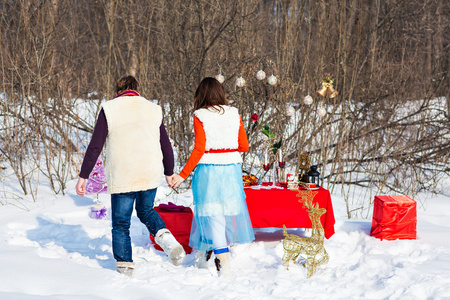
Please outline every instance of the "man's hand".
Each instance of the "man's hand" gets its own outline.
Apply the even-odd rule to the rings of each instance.
[[[86,179],[80,177],[76,185],[76,192],[78,195],[83,197],[85,195],[85,191]]]
[[[165,178],[167,183],[168,183],[169,187],[172,187],[172,183],[174,175],[174,174],[170,176],[167,176],[166,174]]]

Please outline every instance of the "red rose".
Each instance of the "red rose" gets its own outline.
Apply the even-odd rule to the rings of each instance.
[[[253,121],[257,121],[259,117],[258,114],[254,113],[253,115],[252,113],[251,120]]]

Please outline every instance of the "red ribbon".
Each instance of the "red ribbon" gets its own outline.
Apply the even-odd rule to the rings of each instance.
[[[235,149],[211,149],[207,151],[204,152],[207,153],[223,153],[236,152],[239,150]]]

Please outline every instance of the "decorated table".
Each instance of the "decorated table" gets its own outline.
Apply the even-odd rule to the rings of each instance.
[[[282,228],[284,224],[287,228],[312,228],[312,224],[307,211],[299,201],[298,193],[300,192],[278,187],[272,188],[265,186],[253,186],[245,188],[246,200],[251,221],[254,228],[277,227]],[[335,221],[330,192],[320,186],[317,190],[311,191],[314,196],[311,203],[315,204],[318,203],[320,208],[326,208],[326,213],[321,216],[320,220],[325,232],[325,236],[328,240],[334,233],[334,227]]]

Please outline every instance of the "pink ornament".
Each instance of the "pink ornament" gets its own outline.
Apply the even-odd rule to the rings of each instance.
[[[103,163],[99,157],[97,161],[97,162],[89,176],[89,177],[86,184],[86,194],[89,195],[102,193],[106,193],[107,191],[107,181],[106,176],[104,170]]]

